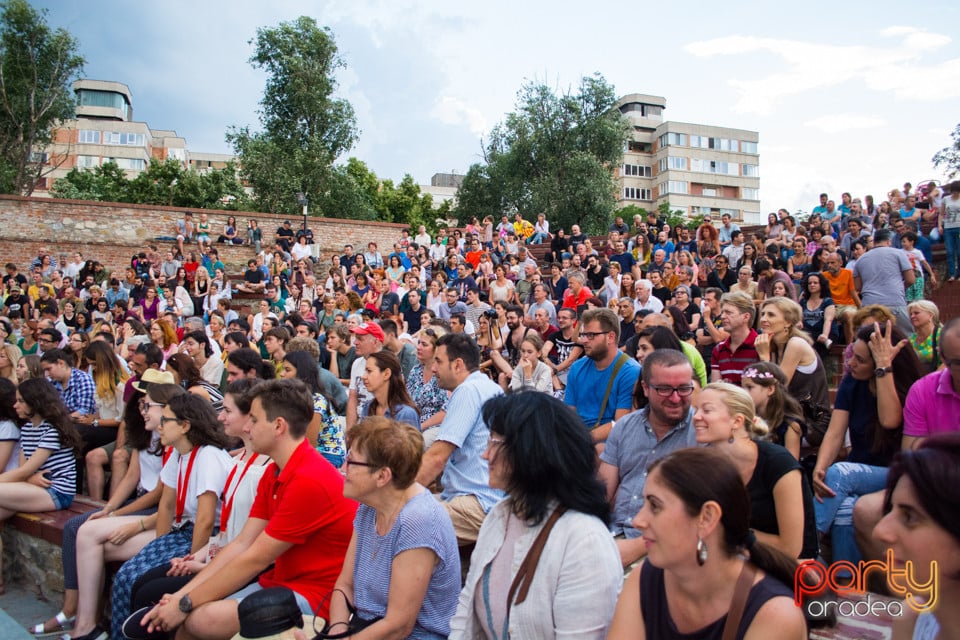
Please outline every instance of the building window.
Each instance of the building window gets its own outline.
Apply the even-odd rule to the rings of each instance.
[[[79,130],[78,135],[78,143],[83,144],[100,144],[100,136],[101,132],[98,130]]]
[[[84,89],[79,91],[79,100],[80,106],[103,107],[111,108],[121,110],[125,118],[128,116],[128,111],[129,107],[124,96],[115,92]]]
[[[743,164],[742,167],[743,171],[742,175],[749,177],[759,177],[759,169],[758,165],[747,164]]]
[[[759,200],[759,189],[755,188],[751,188],[743,187],[741,190],[741,198],[748,200]]]
[[[623,187],[623,198],[630,200],[645,200],[647,201],[652,200],[652,190],[648,188]]]
[[[704,187],[702,191],[702,195],[706,197],[717,197],[717,192],[716,188],[712,188]]]
[[[660,185],[659,193],[662,195],[667,194],[688,194],[688,186],[686,182],[676,181],[667,181]]]
[[[722,208],[719,210],[721,218],[724,215],[730,215],[734,219],[740,219],[740,212],[736,209],[732,209]]]
[[[687,158],[681,157],[670,156],[667,160],[668,160],[668,168],[678,170],[687,170]]]
[[[41,164],[46,164],[48,161],[48,154],[44,152],[31,152],[29,161],[32,163]]]
[[[181,161],[181,162],[186,160],[186,156],[185,149],[179,148],[168,148],[167,151],[167,157],[168,159],[172,158]]]
[[[139,171],[145,170],[146,164],[145,160],[132,158],[110,158],[109,160],[117,164],[121,169]]]
[[[690,147],[711,149],[723,151],[737,151],[739,145],[737,140],[704,136],[690,135]]]
[[[94,167],[99,166],[100,162],[100,158],[98,156],[86,155],[78,155],[76,159],[76,166],[80,168],[90,168]]]
[[[758,143],[756,142],[741,141],[741,152],[748,154],[758,154]]]
[[[642,177],[652,177],[652,167],[642,165],[624,164],[622,167],[623,176]]]
[[[670,132],[661,135],[659,139],[659,143],[661,147],[673,145],[680,146],[687,146],[687,134],[675,133]]]
[[[720,161],[715,161],[700,159],[691,159],[691,170],[697,172],[711,173],[729,175],[739,175],[739,164]]]

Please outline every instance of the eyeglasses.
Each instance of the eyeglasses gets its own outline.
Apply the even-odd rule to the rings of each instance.
[[[379,468],[379,465],[367,462],[362,462],[351,459],[350,455],[348,454],[345,459],[345,464],[347,467],[352,466],[358,466],[372,468]]]
[[[587,340],[591,340],[598,336],[605,335],[610,332],[605,331],[597,332],[592,332],[582,331],[579,336]]]
[[[488,449],[492,447],[501,445],[505,443],[504,439],[491,437],[486,444]]]
[[[160,419],[161,425],[165,424],[167,422],[172,422],[179,423],[181,420],[178,418],[174,416],[175,417],[170,417],[162,416]]]
[[[666,398],[671,396],[675,392],[681,397],[689,397],[693,392],[695,388],[692,384],[690,385],[683,385],[678,387],[674,387],[665,385],[657,385],[651,387],[661,397]]]
[[[164,407],[163,403],[150,402],[149,400],[144,399],[139,401],[138,405],[141,412],[146,412],[151,407]]]

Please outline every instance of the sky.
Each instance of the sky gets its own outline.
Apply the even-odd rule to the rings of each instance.
[[[960,22],[960,4],[945,1],[887,2],[802,2],[794,6],[756,1],[629,2],[593,5],[570,1],[302,0],[236,0],[140,2],[109,0],[31,0],[35,7],[47,9],[49,24],[69,30],[79,41],[87,78],[125,82],[131,89],[135,119],[184,136],[191,151],[231,153],[224,135],[230,126],[258,127],[257,109],[266,76],[248,63],[257,29],[308,15],[332,30],[346,67],[338,72],[338,95],[352,102],[361,136],[349,155],[363,160],[380,177],[398,181],[408,172],[422,185],[436,172],[463,173],[482,158],[482,137],[515,106],[518,91],[528,80],[546,84],[560,91],[575,90],[581,77],[599,71],[620,95],[642,93],[666,97],[664,119],[759,131],[761,210],[811,210],[822,191],[839,201],[839,193],[873,194],[879,203],[892,187],[945,177],[930,164],[934,152],[950,144],[950,134],[960,122],[960,44],[951,36]]]

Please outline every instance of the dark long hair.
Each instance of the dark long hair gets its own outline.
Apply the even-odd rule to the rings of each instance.
[[[694,447],[679,450],[652,463],[648,470],[648,479],[656,471],[664,485],[684,503],[688,515],[692,517],[699,515],[704,504],[711,500],[720,506],[723,531],[724,554],[734,556],[742,550],[747,550],[752,563],[770,576],[793,588],[796,561],[774,547],[758,542],[750,536],[750,500],[744,484],[736,467],[727,455],[715,449]]]
[[[217,415],[212,406],[210,401],[191,393],[185,393],[171,398],[167,404],[169,408],[180,421],[189,422],[190,428],[186,434],[189,441],[196,447],[210,445],[223,449],[227,448],[229,441],[217,419]]]
[[[167,361],[168,368],[172,369],[176,372],[180,379],[182,386],[187,389],[197,385],[202,379],[200,371],[196,364],[190,356],[184,353],[174,353]]]
[[[572,510],[595,516],[607,524],[610,516],[605,487],[597,477],[595,469],[595,449],[588,430],[579,416],[569,406],[547,394],[536,392],[523,392],[517,394],[497,396],[487,401],[482,408],[483,420],[493,434],[502,437],[503,443],[495,454],[503,457],[510,476],[507,488],[514,513],[531,525],[538,525],[548,514],[548,509],[553,500]]]
[[[392,351],[382,350],[368,355],[366,360],[372,360],[376,367],[382,371],[391,371],[391,376],[388,382],[388,390],[387,401],[389,409],[394,413],[399,406],[406,405],[414,408],[419,416],[420,410],[411,397],[406,387],[399,358]],[[369,405],[368,415],[375,415],[379,405],[377,400],[374,396]]]
[[[17,390],[25,404],[31,408],[33,414],[37,414],[57,431],[62,448],[70,448],[79,453],[83,445],[82,438],[71,420],[68,409],[62,401],[60,394],[45,377],[27,379],[20,383]]]
[[[16,385],[8,379],[4,378],[0,378],[0,421],[10,421],[18,425],[22,423],[16,411],[14,405],[16,401]]]
[[[908,345],[901,349],[892,362],[893,376],[896,390],[901,406],[905,406],[906,397],[911,387],[923,374],[922,366],[914,349]],[[867,436],[872,442],[872,452],[881,455],[891,455],[900,449],[902,437],[902,425],[895,429],[887,429],[879,425],[879,417],[868,425]],[[857,332],[856,339],[862,341],[868,346],[875,329],[875,325],[879,327],[881,337],[886,335],[886,325],[870,324],[863,327]],[[906,339],[906,335],[895,325],[891,325],[891,342],[894,346]]]
[[[914,450],[902,450],[896,454],[889,468],[884,503],[884,514],[892,510],[892,493],[902,476],[908,477],[914,486],[914,493],[921,506],[934,522],[952,536],[956,544],[960,545],[960,432],[938,433],[927,438]]]

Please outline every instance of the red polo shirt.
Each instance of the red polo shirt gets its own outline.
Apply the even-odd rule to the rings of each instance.
[[[280,586],[286,587],[304,596],[315,610],[332,590],[339,575],[353,531],[353,522],[357,504],[343,496],[344,477],[304,440],[281,471],[274,461],[265,471],[259,483],[255,500],[249,517],[268,520],[265,532],[273,538],[293,545],[276,559],[274,567],[260,575],[259,584],[265,588]],[[328,611],[324,608],[317,615],[328,618]]]
[[[760,360],[754,344],[758,335],[756,331],[751,329],[746,339],[735,351],[731,351],[730,346],[731,338],[726,339],[713,348],[711,360],[711,370],[720,372],[722,380],[740,386],[743,372],[748,366]]]

